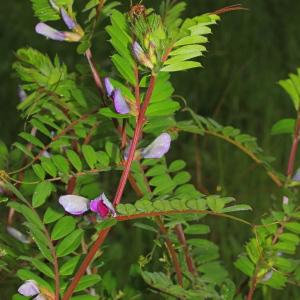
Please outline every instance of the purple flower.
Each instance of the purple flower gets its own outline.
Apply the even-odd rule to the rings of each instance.
[[[18,290],[19,293],[24,296],[34,296],[39,294],[40,292],[40,291],[37,284],[34,280],[28,280],[20,286]]]
[[[107,94],[109,97],[112,96],[114,89],[113,85],[111,83],[109,78],[107,77],[104,78],[104,83]]]
[[[119,89],[115,89],[117,90],[114,90],[113,94],[112,98],[113,97],[114,106],[117,113],[122,114],[128,114],[130,111],[130,109],[127,103],[122,95],[120,90]]]
[[[64,195],[59,198],[59,202],[63,207],[65,211],[73,215],[81,215],[88,211],[88,204],[89,200],[83,197],[75,195]]]
[[[142,150],[141,154],[143,158],[160,158],[166,154],[169,150],[171,141],[171,138],[169,134],[167,133],[163,133],[155,139],[150,145]]]
[[[38,23],[35,28],[36,32],[39,34],[43,35],[48,38],[53,40],[62,41],[66,40],[66,36],[64,32],[59,31],[51,27],[44,23]]]
[[[77,24],[76,23],[70,16],[63,7],[62,9],[61,7],[61,15],[63,19],[64,22],[69,29],[72,30],[76,27]]]
[[[136,40],[133,44],[132,49],[133,49],[133,53],[137,61],[143,65],[151,69],[154,67],[152,63],[145,53],[141,46],[140,45]]]
[[[114,218],[116,216],[116,212],[112,204],[106,197],[104,193],[102,193],[99,197],[95,199],[90,202],[90,208],[92,211],[97,213],[101,219],[104,219],[110,216],[111,214]]]

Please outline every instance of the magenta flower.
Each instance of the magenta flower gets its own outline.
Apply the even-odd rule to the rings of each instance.
[[[44,23],[38,23],[35,28],[36,32],[39,34],[43,35],[48,38],[54,40],[60,41],[64,41],[66,38],[65,33],[57,30],[51,27]]]
[[[23,295],[24,296],[35,296],[41,293],[40,292],[40,291],[37,284],[34,280],[27,280],[20,286],[18,290],[19,294]]]
[[[154,67],[150,59],[149,59],[140,45],[136,40],[133,44],[132,49],[133,49],[133,53],[137,61],[143,65],[151,69]]]
[[[73,215],[81,215],[88,211],[88,204],[89,200],[83,197],[75,195],[64,195],[59,198],[59,202],[63,207],[65,211]]]
[[[112,204],[107,198],[103,192],[99,197],[95,199],[90,202],[90,209],[94,212],[96,212],[101,219],[104,219],[110,216],[110,215],[114,217],[116,216],[116,212]]]
[[[113,85],[111,83],[109,78],[107,77],[104,78],[104,83],[107,94],[109,97],[112,96],[114,89]]]
[[[72,30],[76,27],[77,24],[66,11],[64,8],[61,8],[60,12],[64,22],[69,29]]]
[[[130,111],[130,109],[126,101],[122,95],[120,90],[119,89],[115,89],[117,90],[114,90],[113,95],[112,94],[115,109],[117,113],[122,114],[128,114]]]
[[[169,151],[171,142],[171,138],[169,134],[167,133],[163,133],[155,139],[151,144],[142,150],[141,154],[143,158],[160,158],[166,154]]]

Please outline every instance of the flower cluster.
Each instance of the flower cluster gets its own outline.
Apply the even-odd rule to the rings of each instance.
[[[63,206],[64,210],[70,214],[75,215],[81,215],[90,210],[96,213],[100,219],[104,219],[110,216],[116,217],[116,212],[111,202],[107,198],[103,192],[100,196],[95,199],[90,201],[86,198],[80,196],[74,195],[64,195],[59,198],[59,203]]]
[[[106,91],[108,97],[112,98],[114,106],[116,112],[120,114],[126,114],[130,113],[130,108],[124,97],[123,97],[121,92],[119,89],[115,89],[112,84],[109,78],[107,76],[104,80],[104,83]]]
[[[41,22],[36,25],[35,29],[37,33],[42,35],[52,40],[61,41],[78,42],[83,37],[84,33],[81,27],[80,26],[72,16],[63,8],[58,7],[58,6],[54,1],[50,1],[51,4],[53,9],[55,10],[60,14],[63,21],[70,31],[66,32],[67,31],[59,31],[53,28],[46,24]]]

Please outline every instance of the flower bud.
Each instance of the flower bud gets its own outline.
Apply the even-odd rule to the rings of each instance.
[[[88,204],[89,200],[83,197],[75,195],[64,195],[59,198],[59,202],[63,207],[65,211],[73,215],[81,215],[88,211]]]
[[[141,64],[151,69],[154,67],[152,63],[145,53],[144,51],[137,41],[136,40],[133,44],[133,53],[137,61]]]
[[[30,241],[29,237],[24,234],[15,228],[10,226],[6,226],[8,227],[6,229],[9,234],[10,235],[17,240],[24,244],[29,244],[30,242]]]
[[[128,114],[130,111],[129,105],[127,103],[125,99],[122,95],[120,90],[119,89],[115,89],[117,90],[114,90],[113,94],[112,98],[113,97],[114,106],[117,113],[122,114]]]
[[[72,30],[77,26],[77,24],[73,19],[66,11],[64,8],[62,8],[60,9],[61,15],[62,17],[64,22],[69,29]]]
[[[111,214],[114,218],[116,216],[116,212],[112,204],[107,198],[103,192],[99,197],[95,199],[90,202],[90,210],[97,213],[100,218],[103,219],[104,219],[110,216]]]
[[[110,79],[107,77],[105,77],[104,80],[104,84],[106,92],[109,97],[112,96],[114,89],[113,85],[111,83]]]
[[[48,38],[54,40],[60,41],[64,41],[66,38],[64,32],[59,31],[51,27],[44,23],[38,23],[35,28],[36,32],[39,34],[43,35]]]
[[[171,138],[169,134],[167,133],[163,133],[155,139],[150,145],[142,150],[141,154],[143,158],[157,158],[157,159],[162,157],[169,151],[171,142]]]

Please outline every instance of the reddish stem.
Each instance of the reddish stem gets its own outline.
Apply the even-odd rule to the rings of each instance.
[[[193,274],[194,275],[198,274],[197,273],[193,260],[189,252],[189,248],[187,244],[185,235],[181,224],[179,224],[175,226],[175,232],[179,241],[181,244],[183,248],[184,253],[186,262],[189,272]]]
[[[300,112],[298,112],[297,119],[295,127],[294,136],[292,145],[289,158],[287,170],[287,175],[289,178],[292,177],[294,170],[294,166],[297,152],[299,143],[300,127]]]
[[[128,157],[121,177],[113,203],[115,206],[119,204],[124,191],[125,186],[127,182],[131,166],[139,139],[145,120],[145,114],[151,98],[154,88],[156,80],[156,76],[152,74],[150,81],[149,86],[146,93],[144,101],[139,113],[135,130]],[[87,268],[105,239],[107,235],[111,228],[108,228],[100,232],[96,241],[91,248],[88,253],[84,260],[80,266],[71,283],[64,295],[62,300],[68,300],[72,295],[77,285],[81,278],[84,274]]]

